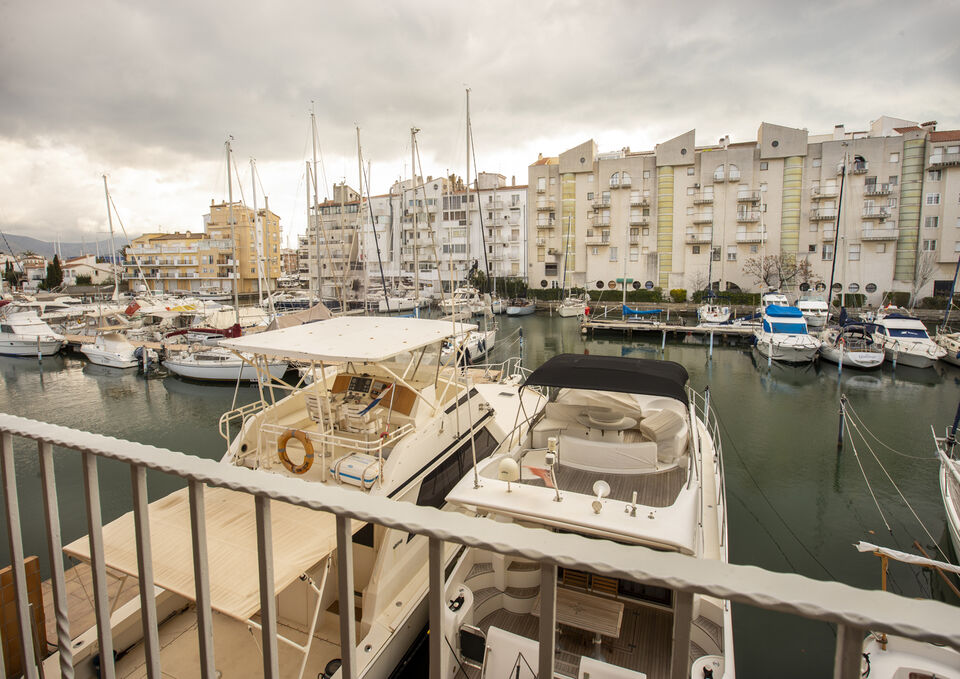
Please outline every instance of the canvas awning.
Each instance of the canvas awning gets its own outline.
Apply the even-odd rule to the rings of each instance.
[[[257,534],[253,495],[209,486],[204,492],[211,604],[213,609],[242,621],[250,619],[260,608]],[[303,573],[328,556],[336,548],[335,515],[275,501],[271,503],[275,593],[281,592]],[[185,488],[149,504],[150,531],[155,585],[192,600],[197,596],[194,583],[189,498]],[[136,577],[138,573],[133,511],[104,526],[103,535],[106,563],[108,568]],[[90,561],[89,541],[86,536],[66,546],[64,553],[86,562]],[[364,524],[354,520],[352,529],[355,534]]]

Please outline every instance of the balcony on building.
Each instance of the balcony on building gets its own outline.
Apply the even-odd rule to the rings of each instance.
[[[758,203],[760,200],[760,190],[745,190],[738,190],[737,197],[737,202],[745,202]]]
[[[869,196],[881,196],[891,194],[891,185],[888,183],[874,183],[872,184],[866,184],[864,188],[864,195]]]
[[[811,220],[816,221],[829,220],[836,219],[836,208],[818,208],[811,211],[810,218]]]
[[[606,207],[610,207],[611,201],[609,195],[608,197],[598,197],[593,200],[592,205],[593,209],[596,210]]]
[[[739,230],[736,235],[736,242],[746,244],[761,243],[766,241],[766,232],[762,232],[758,230]]]
[[[649,207],[649,199],[644,196],[631,196],[630,203],[631,207]]]
[[[538,185],[536,189],[536,193],[539,194],[543,194],[547,191],[545,186],[540,186]]]
[[[550,211],[555,209],[555,204],[554,200],[550,199],[550,200],[539,200],[536,207],[537,211]]]
[[[828,185],[826,186],[817,186],[811,187],[811,196],[813,200],[817,200],[825,198],[834,198],[838,196],[838,187],[835,185]]]
[[[759,221],[760,217],[760,211],[738,211],[737,214],[736,221],[739,223],[750,223]]]
[[[868,241],[893,241],[898,239],[899,235],[899,229],[895,228],[880,228],[876,229],[865,229],[861,231],[861,240]]]
[[[610,237],[609,233],[605,234],[601,233],[591,233],[588,231],[584,241],[587,246],[601,246],[610,244]]]
[[[536,241],[535,242],[537,247],[542,247],[546,246],[547,240],[548,239],[543,237],[539,237],[534,240]]]
[[[610,217],[607,215],[597,215],[593,223],[598,226],[610,226]]]
[[[864,219],[885,219],[891,216],[890,209],[886,207],[878,206],[872,207],[864,207],[861,214]]]
[[[931,154],[928,167],[936,169],[937,168],[960,165],[960,152],[953,152],[949,153]]]
[[[690,231],[685,234],[685,239],[688,244],[693,244],[710,243],[712,240],[712,230],[706,230],[702,232]]]
[[[856,159],[847,166],[848,174],[865,174],[868,170],[868,161],[861,159]],[[840,162],[837,166],[837,174],[843,174],[844,163]]]
[[[620,183],[621,188],[630,188],[632,185],[632,179],[630,175],[621,176]]]
[[[694,195],[693,202],[695,205],[702,204],[709,204],[713,202],[714,196],[712,192],[708,193],[700,192]]]
[[[631,226],[647,226],[649,223],[649,216],[631,216],[629,222]]]
[[[544,218],[539,218],[536,222],[536,228],[541,229],[551,229],[555,227],[555,218]]]
[[[712,213],[701,213],[693,216],[692,223],[695,224],[712,224],[714,220]]]

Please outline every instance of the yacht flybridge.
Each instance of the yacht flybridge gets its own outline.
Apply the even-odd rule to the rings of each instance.
[[[547,361],[527,378],[523,388],[555,388],[542,414],[534,416],[520,445],[483,460],[447,494],[447,501],[469,513],[597,539],[598,550],[608,540],[719,561],[727,561],[726,510],[720,444],[715,420],[687,384],[687,371],[678,363],[631,358],[564,354]],[[668,588],[653,587],[561,567],[553,599],[560,633],[556,641],[556,673],[563,676],[665,679],[669,677],[733,677],[731,609],[729,602],[695,594],[691,603]],[[537,632],[541,603],[539,564],[469,549],[448,580],[444,599],[450,602],[445,677],[454,678],[463,667],[480,668],[483,677],[513,677],[518,661],[524,677],[537,675],[538,643],[528,637]]]
[[[515,377],[508,384],[473,383],[464,371],[440,363],[441,344],[459,329],[449,322],[399,317],[341,317],[222,341],[223,348],[254,357],[251,363],[262,371],[269,361],[302,361],[313,380],[274,397],[281,384],[258,379],[259,400],[223,414],[219,429],[229,445],[222,463],[340,489],[442,508],[447,493],[467,471],[473,459],[481,460],[526,431],[527,415],[541,411],[546,399],[534,387],[517,387],[521,380]],[[340,617],[350,610],[355,623],[359,677],[388,677],[427,621],[427,538],[356,521],[351,524],[355,599],[339,602],[335,515],[276,502],[273,517],[274,571],[281,677],[335,676],[340,654]],[[210,596],[216,615],[218,668],[226,676],[248,676],[250,668],[261,664],[258,648],[249,639],[259,607],[257,532],[252,497],[210,486],[204,490],[208,533]],[[191,553],[190,504],[186,488],[150,505],[155,581],[167,596],[175,596],[188,605],[195,595],[192,573],[183,567],[183,554]],[[129,513],[103,529],[109,568],[136,576],[133,517]],[[180,676],[200,676],[196,645],[171,643],[164,650],[178,657],[171,664]],[[188,608],[164,622],[172,631],[192,626],[196,613]],[[90,558],[85,537],[65,550],[82,559]],[[451,543],[446,558],[452,560],[456,551]]]
[[[58,352],[64,344],[64,337],[58,334],[31,309],[5,302],[0,313],[0,355],[15,356],[49,356]]]

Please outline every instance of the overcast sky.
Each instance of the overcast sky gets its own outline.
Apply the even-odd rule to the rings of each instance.
[[[305,224],[304,163],[310,152],[308,113],[314,101],[327,185],[343,178],[357,186],[356,124],[360,125],[365,159],[372,163],[372,190],[381,193],[410,166],[409,127],[417,125],[424,173],[465,172],[465,86],[472,88],[471,111],[479,168],[526,181],[527,166],[541,153],[552,156],[592,136],[603,150],[646,148],[696,127],[698,144],[712,143],[726,133],[735,141],[753,140],[761,120],[827,133],[837,122],[858,130],[883,113],[918,121],[939,120],[939,130],[960,128],[960,2],[668,2],[402,2],[332,3],[290,0],[254,3],[57,1],[9,2],[0,3],[0,227],[9,233],[76,241],[107,229],[101,174],[108,174],[112,195],[128,233],[198,229],[209,202],[227,197],[223,141],[231,134],[244,197],[250,203],[249,158],[257,158],[259,176],[286,235],[303,232]]]

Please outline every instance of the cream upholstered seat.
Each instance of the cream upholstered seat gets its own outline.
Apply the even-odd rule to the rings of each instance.
[[[682,416],[672,410],[664,409],[644,419],[636,426],[648,439],[657,443],[657,461],[664,464],[674,463],[683,454],[686,441],[686,421]]]

